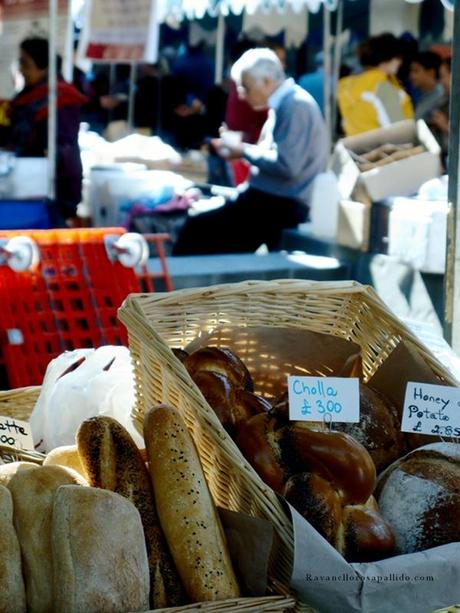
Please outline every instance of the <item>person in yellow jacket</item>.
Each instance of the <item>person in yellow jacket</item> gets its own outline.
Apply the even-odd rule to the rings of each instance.
[[[385,127],[397,121],[414,118],[414,111],[410,97],[400,84],[396,76],[402,62],[401,50],[398,39],[391,34],[386,33],[371,38],[359,48],[359,57],[363,69],[362,73],[346,77],[338,82],[337,99],[342,119],[342,126],[346,135],[350,136],[378,128]]]

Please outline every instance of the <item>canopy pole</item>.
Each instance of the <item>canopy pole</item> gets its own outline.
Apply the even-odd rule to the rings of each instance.
[[[336,19],[336,29],[334,45],[334,63],[333,70],[332,95],[331,125],[332,143],[335,139],[337,122],[337,86],[340,76],[340,70],[342,55],[342,43],[341,36],[343,28],[344,4],[344,0],[338,0]]]
[[[449,206],[448,210],[447,239],[446,270],[444,281],[445,315],[444,328],[444,336],[456,353],[460,353],[460,246],[457,240],[459,229],[458,205],[460,200],[460,106],[452,102],[460,100],[460,5],[457,1],[454,5],[454,29],[452,49],[452,80],[450,100],[449,158],[448,163],[449,185],[448,192]]]
[[[48,44],[49,50],[48,65],[48,131],[47,135],[48,145],[47,151],[48,161],[48,199],[54,202],[56,194],[56,187],[55,183],[56,177],[57,132],[57,69],[56,52],[57,30],[57,0],[49,0],[49,40]]]
[[[226,26],[225,22],[225,18],[221,11],[219,11],[218,17],[216,39],[215,66],[215,77],[214,75],[215,84],[221,83],[223,79],[224,69],[225,34]]]
[[[331,77],[332,73],[331,58],[331,14],[329,8],[323,3],[323,43],[324,65],[324,114],[327,132],[327,150],[329,155],[331,148],[331,136],[332,132],[331,109]]]
[[[129,87],[128,106],[128,110],[127,119],[129,133],[133,131],[134,125],[134,119],[135,93],[136,85],[135,81],[136,71],[136,62],[130,62],[130,78]]]

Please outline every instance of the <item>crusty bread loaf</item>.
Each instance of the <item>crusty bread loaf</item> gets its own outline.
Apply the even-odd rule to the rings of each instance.
[[[21,549],[26,587],[27,607],[29,613],[48,613],[53,610],[52,581],[53,575],[51,545],[51,524],[53,497],[55,492],[60,485],[75,484],[83,485],[87,484],[80,475],[70,469],[58,466],[44,466],[33,469],[20,470],[10,478],[8,488],[12,494],[14,509],[14,522]]]
[[[122,613],[147,610],[149,606],[149,570],[142,525],[138,511],[129,500],[110,491],[69,485],[58,488],[54,498],[52,525],[52,548],[54,564],[53,599],[54,611],[61,613]]]
[[[106,416],[97,416],[84,421],[77,432],[77,444],[80,457],[90,485],[111,490],[129,499],[139,511],[144,529],[150,570],[151,586],[151,604],[153,609],[179,605],[185,601],[185,594],[171,556],[156,512],[150,477],[143,458],[129,433],[113,418]]]
[[[0,486],[0,613],[26,613],[26,598],[25,587],[22,572],[21,555],[20,548],[16,533],[13,524],[13,504],[11,494],[7,488]]]
[[[43,465],[58,465],[70,468],[74,470],[86,478],[86,475],[78,453],[77,445],[69,445],[67,446],[63,446],[57,447],[50,452],[45,458]]]
[[[161,405],[146,412],[144,423],[144,434],[150,467],[150,472],[159,517],[176,565],[188,595],[193,602],[225,599],[239,597],[239,589],[227,549],[226,539],[209,491],[198,455],[192,439],[177,411],[165,405]]]
[[[382,474],[378,482],[377,493],[381,513],[392,526],[396,535],[397,552],[402,554],[411,553],[446,544],[460,541],[460,443],[433,443],[416,449],[394,463]]]
[[[18,462],[7,463],[0,466],[0,485],[7,486],[12,477],[18,473],[39,468],[39,465],[30,462],[16,461]]]

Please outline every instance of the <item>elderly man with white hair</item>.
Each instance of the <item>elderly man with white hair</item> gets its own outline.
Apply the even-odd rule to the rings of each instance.
[[[326,129],[319,107],[311,96],[287,77],[277,55],[269,49],[257,48],[245,52],[232,68],[231,75],[237,86],[238,92],[255,109],[269,108],[269,112],[258,143],[254,145],[243,143],[234,145],[216,138],[212,143],[220,155],[227,159],[245,158],[250,164],[250,178],[235,200],[229,201],[219,209],[200,214],[189,218],[179,234],[174,250],[175,255],[189,254],[253,252],[264,242],[271,251],[278,247],[283,228],[293,228],[308,218],[308,202],[314,178],[325,170],[327,162],[327,146]]]

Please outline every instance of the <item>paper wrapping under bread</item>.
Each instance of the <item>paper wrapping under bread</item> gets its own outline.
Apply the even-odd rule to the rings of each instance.
[[[218,507],[219,516],[222,522],[226,537],[233,566],[237,571],[239,583],[243,593],[248,596],[264,596],[267,590],[268,580],[268,571],[269,559],[273,542],[273,527],[269,521],[228,510]]]
[[[372,563],[349,563],[304,519],[288,504],[292,516],[294,532],[295,552],[291,584],[301,601],[308,603],[323,613],[336,613],[341,610],[350,613],[393,613],[397,611],[415,611],[419,613],[430,613],[434,610],[460,601],[460,543],[454,543],[433,548],[422,552],[403,555]]]
[[[396,347],[375,373],[369,380],[368,384],[393,402],[401,415],[404,402],[407,381],[421,382],[427,384],[446,385],[433,371],[423,359],[413,344],[407,341],[402,341]]]
[[[256,392],[268,396],[277,396],[287,389],[287,375],[338,376],[360,376],[360,348],[357,344],[335,336],[301,329],[286,328],[260,327],[220,327],[207,334],[202,334],[185,348],[190,353],[202,347],[209,346],[227,347],[234,351],[247,367],[253,378]]]

